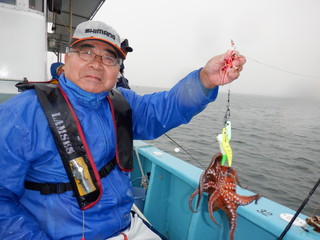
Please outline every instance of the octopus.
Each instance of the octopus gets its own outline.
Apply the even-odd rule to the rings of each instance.
[[[220,209],[225,213],[228,219],[230,227],[229,239],[232,240],[234,239],[234,233],[236,228],[236,224],[237,216],[236,209],[240,206],[248,205],[250,203],[254,201],[257,203],[257,200],[262,196],[259,194],[251,196],[243,196],[236,193],[236,183],[241,187],[236,170],[233,168],[221,165],[222,157],[222,153],[216,153],[213,157],[207,169],[201,174],[198,187],[195,191],[190,197],[189,202],[189,206],[192,212],[195,213],[199,206],[203,193],[206,192],[208,193],[208,207],[209,215],[213,222],[219,225],[216,221],[213,215],[214,212]],[[198,195],[199,195],[196,206],[196,210],[194,210],[192,205],[193,199]]]

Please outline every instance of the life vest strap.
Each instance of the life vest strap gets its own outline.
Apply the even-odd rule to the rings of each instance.
[[[72,191],[72,187],[70,183],[71,182],[65,183],[41,183],[25,181],[25,188],[31,190],[40,191],[41,196],[42,195],[59,194],[64,193],[67,191]]]
[[[72,186],[70,182],[64,183],[39,183],[35,182],[25,181],[25,188],[31,190],[40,191],[41,196],[42,195],[59,194],[64,193],[68,191],[73,191]],[[113,158],[112,160],[105,165],[100,169],[99,174],[101,179],[109,175],[110,172],[114,169],[117,164],[116,162],[116,158]]]

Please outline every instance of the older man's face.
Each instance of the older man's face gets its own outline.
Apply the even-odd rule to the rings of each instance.
[[[74,52],[65,55],[65,65],[64,69],[65,77],[74,83],[82,89],[88,92],[95,93],[99,93],[111,90],[114,86],[117,81],[117,77],[119,72],[119,65],[117,64],[114,66],[109,66],[102,63],[102,59],[99,57],[95,57],[93,60],[89,61],[84,60],[79,57],[78,53]],[[94,53],[101,56],[105,55],[116,56],[114,49],[109,45],[103,42],[94,40],[86,40],[88,41],[83,41],[77,44],[73,49],[77,51],[80,50],[89,50]],[[111,54],[114,53],[115,55]]]

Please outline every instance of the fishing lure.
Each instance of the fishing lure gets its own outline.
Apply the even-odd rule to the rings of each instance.
[[[228,121],[225,126],[222,130],[222,133],[217,136],[217,141],[218,141],[220,146],[220,150],[222,154],[222,162],[221,160],[222,165],[224,165],[227,158],[228,161],[228,164],[231,168],[232,162],[232,149],[229,142],[231,139],[231,135],[228,135],[228,133],[231,134],[231,121]]]
[[[227,158],[229,167],[231,167],[232,163],[232,149],[229,142],[230,142],[231,138],[231,121],[229,120],[230,118],[230,110],[229,106],[230,102],[230,89],[228,92],[228,99],[227,110],[224,119],[225,119],[224,124],[224,126],[222,130],[222,133],[217,136],[217,140],[219,144],[221,155],[222,153],[222,159],[221,164],[224,165]]]
[[[229,167],[231,167],[232,163],[232,149],[229,142],[230,142],[231,138],[231,131],[230,110],[230,88],[228,91],[228,97],[227,108],[226,113],[224,119],[224,126],[222,130],[222,133],[217,136],[217,140],[219,144],[221,153],[222,153],[222,159],[221,164],[224,165],[227,158]],[[233,68],[237,69],[238,68],[233,65],[233,61],[238,57],[238,53],[236,49],[236,47],[233,40],[231,40],[231,54],[229,58],[225,59],[225,64],[220,70],[220,74],[223,81],[224,83],[224,80],[228,72],[228,69]]]

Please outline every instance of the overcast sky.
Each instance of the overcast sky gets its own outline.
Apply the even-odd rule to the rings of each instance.
[[[115,28],[122,38],[128,38],[130,44],[134,51],[127,56],[125,74],[131,85],[169,88],[188,73],[203,66],[211,57],[224,52],[230,48],[230,39],[233,39],[239,52],[247,57],[247,63],[239,79],[231,84],[231,91],[238,93],[266,95],[286,96],[294,94],[320,96],[320,0],[163,0],[159,1],[147,0],[107,0],[94,19],[103,21]],[[227,91],[229,87],[223,87],[221,91]]]

